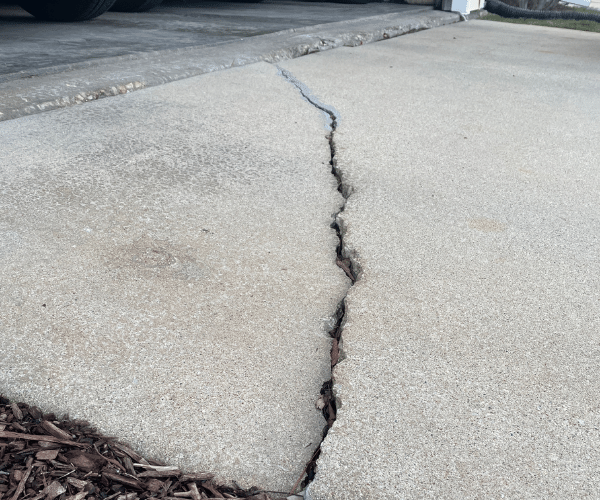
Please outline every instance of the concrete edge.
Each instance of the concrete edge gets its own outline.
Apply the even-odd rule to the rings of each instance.
[[[51,66],[42,68],[38,68],[0,75],[0,84],[14,80],[43,76],[76,70],[108,65],[126,61],[147,60],[154,57],[167,56],[174,57],[183,56],[202,48],[222,46],[237,42],[227,41],[170,49],[139,52],[117,56],[97,58],[86,61]],[[354,22],[358,20],[346,20],[335,23],[328,23],[277,31],[254,37],[241,37],[239,42],[249,40],[253,38],[263,38],[278,37],[285,34],[290,35],[311,34],[316,30],[325,29],[332,26],[342,25]],[[428,6],[421,6],[402,13],[385,14],[357,19],[361,21],[384,21],[385,17],[418,13],[430,11],[432,8]]]
[[[397,13],[289,30],[243,39],[225,44],[160,51],[128,57],[109,58],[89,64],[69,65],[61,70],[49,71],[39,76],[25,76],[0,83],[0,121],[8,120],[131,92],[141,89],[212,72],[262,61],[272,63],[340,47],[352,47],[388,39],[423,30],[460,22],[462,17],[458,13],[438,11],[426,8],[415,13]],[[484,10],[466,17],[471,18],[481,17]],[[27,85],[22,85],[25,77],[29,80]]]

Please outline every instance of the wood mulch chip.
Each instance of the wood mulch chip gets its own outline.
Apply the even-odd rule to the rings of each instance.
[[[86,422],[65,418],[58,420],[54,414],[44,414],[38,409],[22,403],[12,403],[0,395],[0,500],[188,500],[231,499],[262,500],[283,500],[282,494],[273,496],[256,488],[244,490],[223,485],[215,481],[211,473],[185,473],[174,466],[168,466],[155,460],[145,459],[133,450],[113,438],[102,435]]]

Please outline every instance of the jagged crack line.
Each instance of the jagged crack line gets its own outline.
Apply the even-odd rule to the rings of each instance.
[[[346,202],[353,192],[345,182],[336,164],[335,133],[341,118],[339,112],[333,107],[323,103],[313,94],[308,87],[296,78],[288,71],[276,65],[280,75],[297,89],[305,100],[325,114],[327,118],[330,132],[327,137],[330,148],[330,160],[331,172],[337,180],[338,191],[343,195],[344,201],[338,212],[334,214],[331,226],[336,232],[338,239],[336,264],[344,271],[351,281],[351,287],[357,281],[356,265],[351,258],[345,257],[343,233],[338,223],[338,216],[345,210]],[[332,378],[323,384],[319,401],[323,405],[322,412],[327,423],[323,431],[322,440],[305,469],[306,475],[301,485],[302,488],[306,488],[314,478],[316,470],[316,464],[320,454],[322,442],[335,421],[337,411],[335,398],[333,392],[333,369],[340,360],[340,345],[346,311],[345,300],[347,293],[337,307],[335,315],[335,325],[329,332],[332,338],[331,360]],[[302,477],[301,477],[290,493],[294,493]]]

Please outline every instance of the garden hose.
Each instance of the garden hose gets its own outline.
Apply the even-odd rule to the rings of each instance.
[[[507,18],[527,18],[545,20],[563,19],[568,20],[583,20],[600,22],[600,13],[586,13],[578,11],[556,11],[532,10],[510,6],[503,2],[498,0],[487,0],[485,8],[488,12]]]

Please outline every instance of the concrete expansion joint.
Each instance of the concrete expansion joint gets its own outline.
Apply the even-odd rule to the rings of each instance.
[[[283,68],[276,66],[281,76],[295,87],[306,101],[324,113],[327,119],[328,133],[326,137],[329,144],[331,174],[336,178],[337,188],[344,200],[340,208],[333,216],[331,228],[335,230],[338,238],[338,244],[336,248],[336,263],[345,273],[351,281],[352,287],[360,277],[360,269],[354,255],[346,247],[344,243],[344,229],[341,223],[340,215],[344,212],[347,201],[353,193],[352,187],[345,181],[341,171],[337,166],[335,134],[341,119],[339,112],[333,107],[322,102],[314,96],[308,87]],[[308,487],[315,477],[317,466],[317,462],[321,452],[321,445],[336,420],[337,408],[340,404],[334,393],[334,387],[335,379],[333,370],[338,363],[344,359],[342,348],[342,336],[346,313],[346,299],[349,289],[339,303],[334,317],[335,323],[329,333],[332,338],[332,347],[330,352],[332,374],[331,379],[325,382],[320,391],[317,406],[322,412],[327,423],[323,429],[322,440],[305,469],[306,475],[301,476],[291,492],[295,492],[299,484],[304,492],[304,500],[310,500],[310,495]]]

